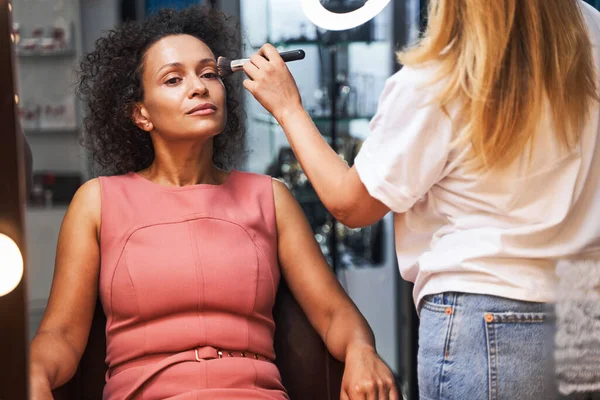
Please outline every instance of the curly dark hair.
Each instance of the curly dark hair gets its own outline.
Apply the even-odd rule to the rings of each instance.
[[[191,35],[201,40],[217,55],[235,59],[240,41],[236,21],[217,10],[202,6],[192,6],[183,10],[163,9],[142,21],[127,22],[114,30],[110,30],[95,43],[95,49],[82,60],[78,74],[78,93],[87,106],[82,144],[89,149],[94,160],[100,167],[103,174],[122,174],[143,169],[149,166],[154,159],[154,149],[149,135],[134,124],[132,114],[135,104],[143,100],[142,73],[143,57],[150,47],[165,36],[183,34]],[[226,169],[237,166],[242,161],[245,154],[244,135],[245,114],[240,100],[242,84],[231,76],[223,80],[226,91],[227,123],[223,132],[214,138],[213,149],[213,161],[216,166]]]

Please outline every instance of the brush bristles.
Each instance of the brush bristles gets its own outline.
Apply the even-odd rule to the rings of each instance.
[[[217,63],[218,72],[221,78],[225,78],[233,73],[233,70],[231,66],[231,60],[222,56],[218,58]]]

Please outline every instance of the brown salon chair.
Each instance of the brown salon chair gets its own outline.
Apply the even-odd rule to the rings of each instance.
[[[277,356],[276,362],[291,400],[339,400],[344,365],[332,357],[285,284],[282,279],[273,312],[276,325],[274,343]],[[98,302],[93,320],[87,346],[75,375],[68,383],[53,392],[55,400],[101,400],[104,383],[104,376],[107,368],[105,362],[106,349],[105,330],[106,318]]]

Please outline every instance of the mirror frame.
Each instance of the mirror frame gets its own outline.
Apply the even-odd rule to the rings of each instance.
[[[28,399],[28,354],[29,346],[28,331],[27,270],[25,240],[26,177],[25,164],[27,146],[20,125],[17,110],[15,62],[15,55],[11,38],[12,26],[12,6],[8,0],[0,0],[0,77],[0,170],[0,231],[14,240],[19,247],[25,259],[25,270],[20,284],[10,293],[0,298],[0,360],[2,364],[0,378],[0,399]]]

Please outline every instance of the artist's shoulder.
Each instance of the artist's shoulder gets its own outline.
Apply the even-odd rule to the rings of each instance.
[[[387,79],[386,84],[388,85],[402,87],[408,86],[415,87],[421,87],[425,85],[432,85],[444,80],[443,72],[441,63],[437,61],[432,61],[426,63],[414,65],[404,65],[395,73]]]
[[[580,9],[584,18],[585,23],[589,33],[590,39],[593,45],[597,46],[600,42],[600,12],[595,8],[589,4],[581,0],[579,0]]]

